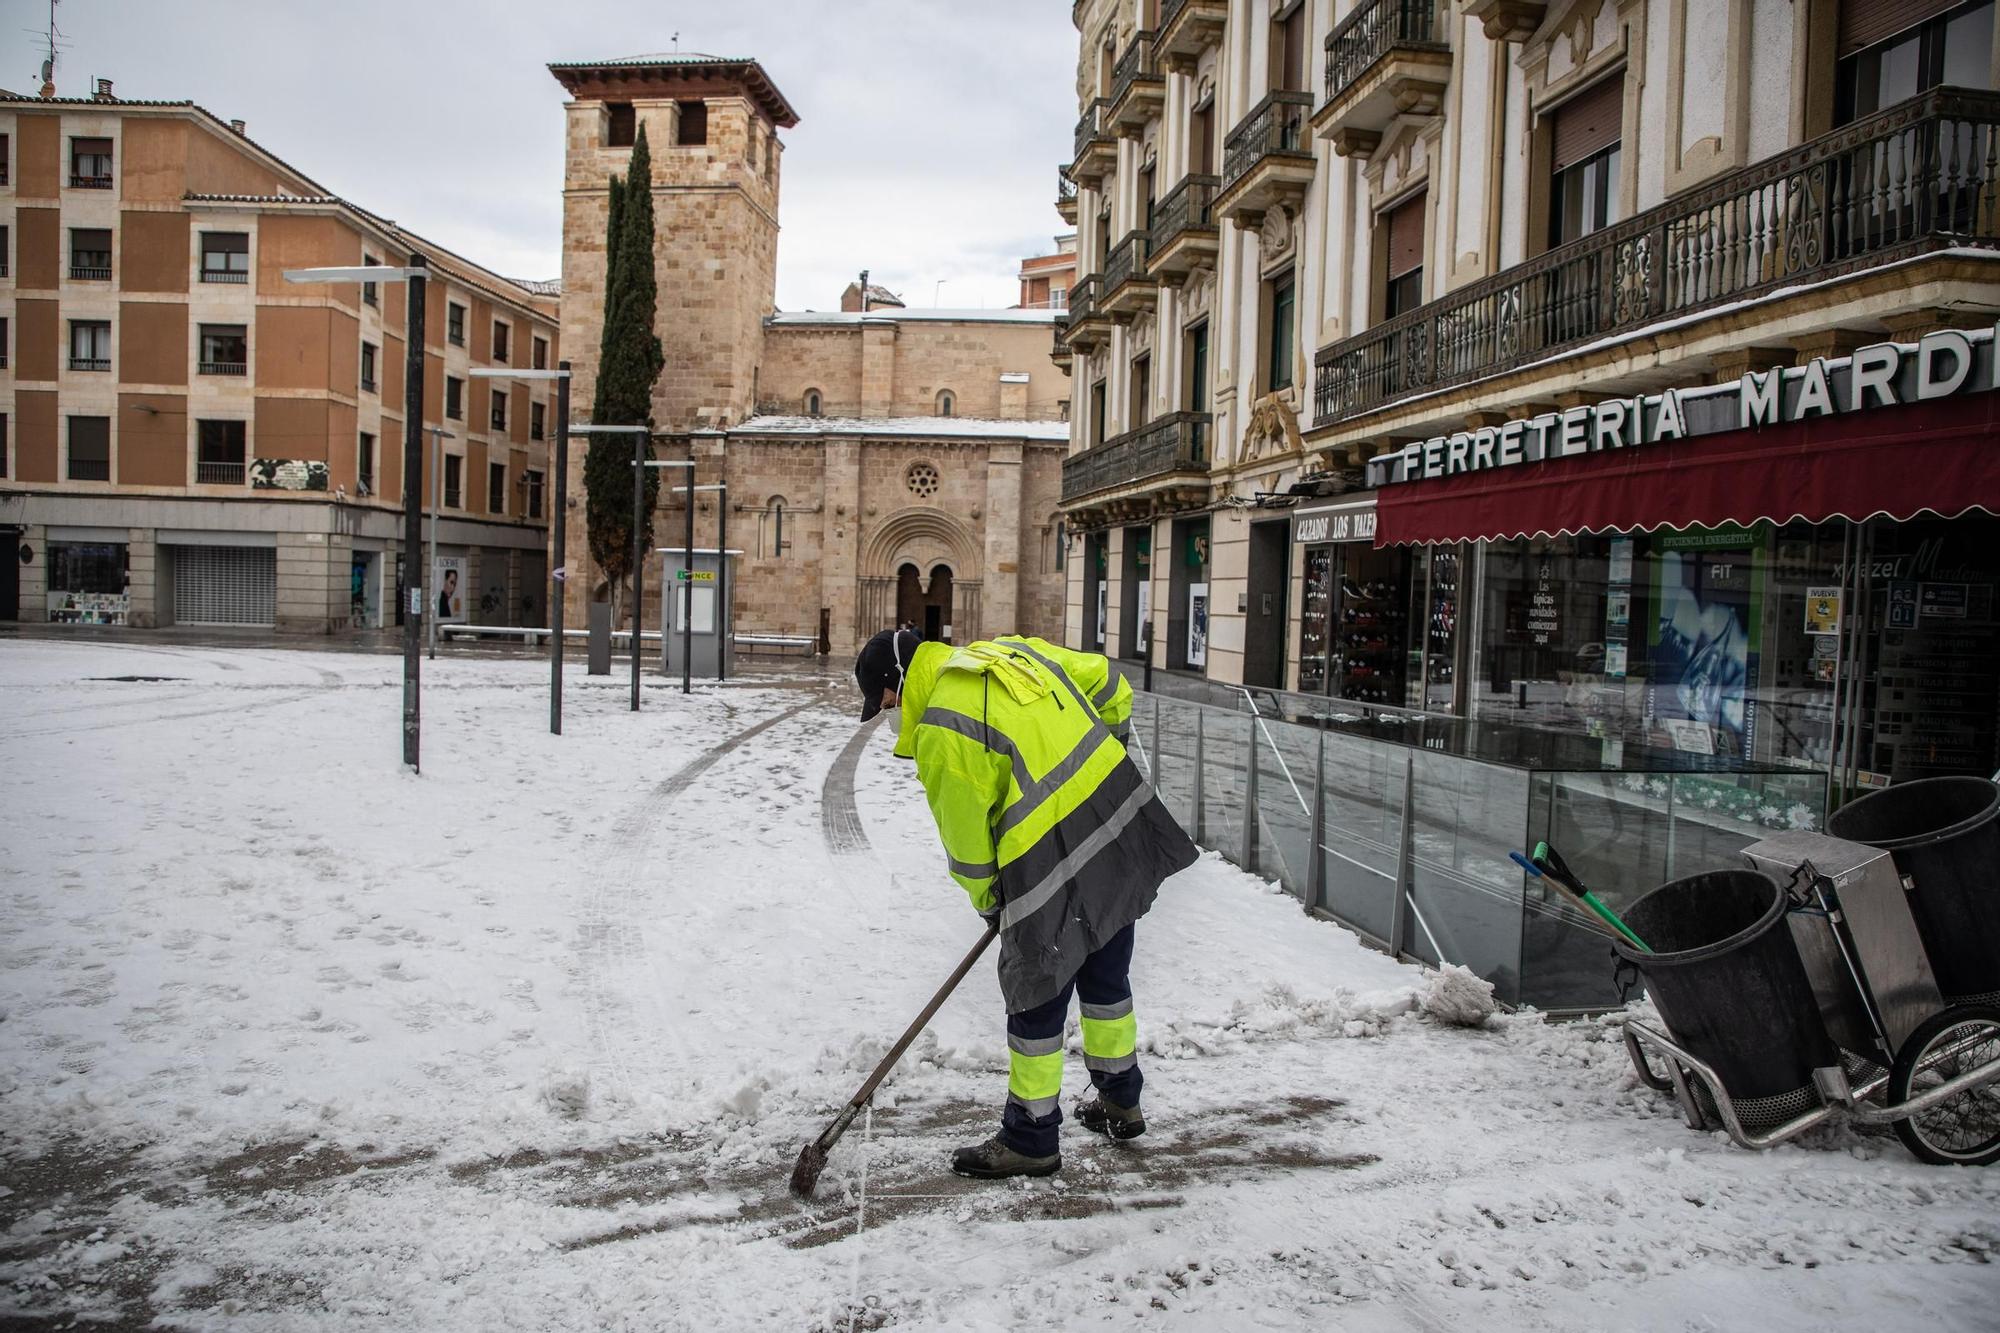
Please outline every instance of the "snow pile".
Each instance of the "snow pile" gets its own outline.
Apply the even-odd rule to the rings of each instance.
[[[1421,989],[1418,1004],[1424,1014],[1444,1024],[1460,1027],[1480,1027],[1496,1012],[1493,985],[1461,965],[1445,963],[1438,971],[1429,975]]]

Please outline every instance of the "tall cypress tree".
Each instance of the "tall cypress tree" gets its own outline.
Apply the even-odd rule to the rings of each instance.
[[[636,139],[628,175],[622,182],[613,177],[607,226],[604,316],[593,419],[599,425],[651,425],[651,395],[665,358],[654,328],[658,288],[653,263],[655,230],[649,147],[643,126]],[[635,521],[649,534],[658,496],[658,473],[647,470],[642,514],[632,514],[632,441],[629,435],[592,436],[585,460],[586,524],[591,553],[615,592],[632,573],[630,553]],[[644,456],[654,456],[649,440]]]

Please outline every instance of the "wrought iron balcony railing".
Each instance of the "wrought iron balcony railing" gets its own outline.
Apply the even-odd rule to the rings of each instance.
[[[1183,233],[1196,230],[1214,230],[1215,224],[1212,212],[1213,199],[1220,184],[1219,178],[1207,175],[1190,175],[1183,179],[1156,208],[1151,231],[1154,253],[1163,250]]]
[[[109,358],[93,358],[72,356],[69,360],[69,369],[73,371],[105,372],[110,370],[111,364]]]
[[[1162,0],[1157,17],[1157,31],[1165,32],[1171,26],[1182,10],[1186,7],[1188,0]]]
[[[96,281],[108,281],[113,273],[108,263],[101,265],[94,263],[85,264],[73,263],[70,269],[70,276],[73,280]]]
[[[242,485],[246,479],[246,468],[243,462],[207,461],[197,461],[196,470],[196,481],[200,484],[215,484]]]
[[[71,455],[68,464],[68,478],[73,481],[109,481],[111,476],[109,460],[81,458]]]
[[[1160,75],[1152,50],[1155,33],[1149,30],[1142,30],[1137,32],[1114,66],[1110,103],[1115,105],[1123,99],[1136,81],[1142,78],[1157,79]]]
[[[1098,314],[1098,306],[1103,288],[1103,282],[1099,275],[1092,274],[1078,278],[1068,290],[1069,328]]]
[[[1102,124],[1104,110],[1108,104],[1106,99],[1098,98],[1089,103],[1076,126],[1072,161],[1082,158],[1091,143],[1105,136]]]
[[[247,272],[231,270],[203,269],[199,280],[205,283],[222,283],[245,284],[248,280]]]
[[[1059,177],[1057,199],[1058,207],[1074,207],[1077,199],[1077,185],[1069,175],[1068,164],[1059,164],[1058,173]]]
[[[1226,190],[1233,187],[1264,158],[1275,155],[1292,156],[1310,160],[1312,155],[1306,135],[1306,124],[1311,111],[1311,93],[1275,91],[1265,97],[1226,138],[1222,189]]]
[[[198,373],[202,375],[235,376],[245,376],[247,372],[247,362],[239,361],[198,361]]]
[[[111,190],[114,178],[108,174],[101,175],[91,174],[71,174],[70,179],[71,188]]]
[[[1771,291],[1891,263],[1923,251],[1962,246],[2000,249],[2000,94],[1941,88],[1894,106],[1401,315],[1365,333],[1324,347],[1316,356],[1315,417],[1319,425],[1354,417],[1405,396],[1484,378],[1604,337]]]
[[[1067,320],[1059,318],[1052,323],[1052,336],[1051,355],[1056,361],[1069,362],[1072,354],[1067,342]]]
[[[1128,281],[1145,277],[1145,260],[1149,254],[1150,234],[1143,230],[1135,230],[1127,235],[1111,252],[1107,260],[1102,280],[1102,290],[1108,296]]]
[[[1330,103],[1360,78],[1396,46],[1448,50],[1436,18],[1437,0],[1372,0],[1353,11],[1333,29],[1326,41],[1325,96]]]
[[[1176,473],[1204,472],[1208,469],[1207,434],[1211,418],[1207,413],[1176,412],[1063,460],[1062,499],[1066,501],[1115,487],[1134,485]]]

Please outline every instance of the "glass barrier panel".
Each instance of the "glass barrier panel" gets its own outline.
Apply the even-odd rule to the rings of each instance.
[[[1312,792],[1318,733],[1314,730],[1273,721],[1259,721],[1256,725],[1258,767],[1256,813],[1256,869],[1261,876],[1278,881],[1289,893],[1303,900],[1309,886],[1312,824]]]
[[[1494,984],[1497,998],[1510,1005],[1519,1002],[1524,873],[1509,857],[1526,830],[1530,774],[1418,750],[1411,752],[1414,803],[1406,950],[1428,962],[1446,961],[1464,965]]]
[[[1233,861],[1241,858],[1249,738],[1252,719],[1247,715],[1206,708],[1200,709],[1202,733],[1201,814],[1202,831],[1196,836],[1203,846],[1217,849]]]
[[[1153,783],[1165,807],[1191,836],[1196,836],[1194,825],[1194,798],[1196,783],[1195,750],[1199,711],[1198,706],[1154,695],[1158,720],[1157,733],[1148,740],[1152,746],[1150,756],[1156,771]]]
[[[1326,737],[1323,782],[1322,909],[1385,945],[1390,939],[1404,836],[1404,796],[1410,750],[1330,732]]]

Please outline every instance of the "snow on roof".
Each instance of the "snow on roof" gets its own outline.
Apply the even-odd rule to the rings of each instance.
[[[1033,421],[931,416],[875,418],[845,418],[786,415],[763,415],[750,418],[729,429],[728,434],[878,436],[918,436],[930,438],[1004,438],[1064,442],[1069,439],[1069,424],[1061,421]]]
[[[868,320],[953,322],[1035,323],[1046,324],[1054,322],[1059,312],[1042,309],[929,309],[889,308],[861,312],[779,311],[767,317],[767,323],[775,325],[852,324]]]

